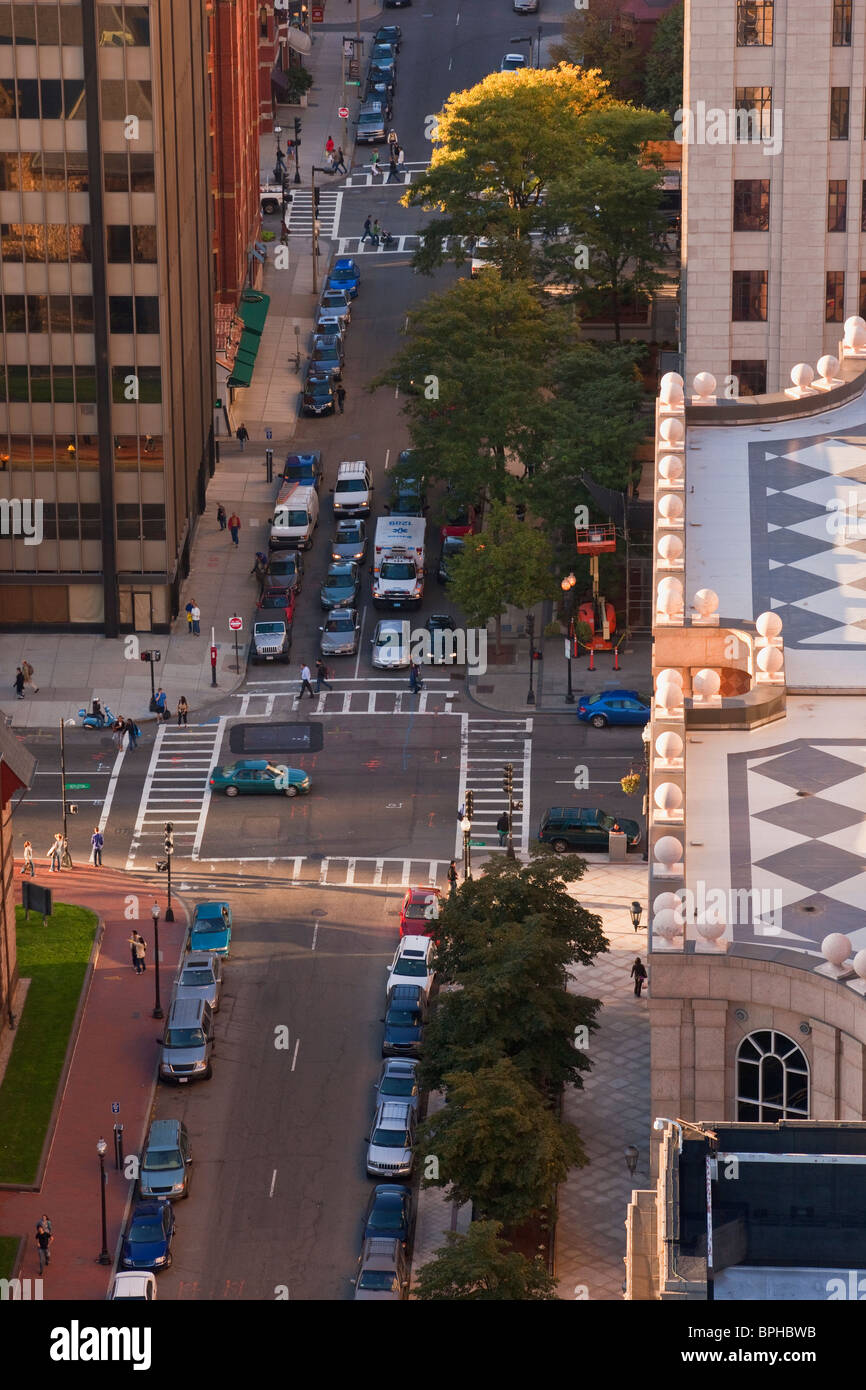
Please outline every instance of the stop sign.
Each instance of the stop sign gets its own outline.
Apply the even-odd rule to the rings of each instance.
[[[343,106],[338,109],[338,117],[341,119],[348,119],[349,115],[349,108]]]
[[[230,630],[235,631],[242,630],[243,626],[243,618],[236,616],[229,619],[229,624]]]

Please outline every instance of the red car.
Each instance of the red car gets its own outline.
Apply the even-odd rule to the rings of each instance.
[[[430,886],[409,888],[405,896],[401,907],[400,924],[400,935],[432,935],[439,912],[440,889]]]
[[[296,593],[294,588],[267,586],[263,590],[257,606],[257,610],[267,611],[269,619],[284,620],[287,627],[291,627],[295,613]]]

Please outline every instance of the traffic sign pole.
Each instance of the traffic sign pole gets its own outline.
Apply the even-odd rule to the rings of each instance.
[[[238,632],[242,630],[243,626],[243,619],[235,613],[229,621],[230,630],[234,633],[234,640],[236,661],[235,664],[235,671],[240,674],[240,664],[238,638]]]

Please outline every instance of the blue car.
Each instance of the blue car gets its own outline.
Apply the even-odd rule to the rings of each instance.
[[[412,1206],[411,1192],[408,1187],[396,1184],[377,1184],[370,1197],[364,1219],[363,1240],[370,1238],[381,1238],[398,1239],[405,1250],[408,1246],[411,1226]]]
[[[133,1210],[129,1227],[123,1244],[122,1265],[125,1270],[160,1270],[168,1267],[172,1261],[171,1246],[175,1231],[175,1220],[171,1201],[154,1201],[138,1202]]]
[[[190,931],[186,949],[190,951],[213,951],[223,957],[228,957],[232,932],[232,913],[228,902],[208,902],[196,905],[193,922]]]
[[[611,689],[596,695],[582,695],[578,697],[576,713],[579,721],[589,723],[598,729],[609,725],[626,725],[643,726],[650,720],[651,712],[649,704],[635,691],[620,689]]]
[[[382,1057],[411,1056],[420,1054],[426,1012],[423,991],[419,986],[397,985],[391,988],[386,1015],[384,1019],[385,1027],[382,1049]]]
[[[361,276],[357,263],[352,258],[338,258],[335,262],[334,266],[328,277],[326,291],[342,290],[351,298],[356,298],[358,294]]]
[[[291,482],[296,482],[302,486],[312,486],[319,492],[322,476],[321,454],[317,452],[305,454],[288,454],[285,461],[281,479],[282,483]]]

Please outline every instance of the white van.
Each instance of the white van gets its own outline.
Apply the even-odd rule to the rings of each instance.
[[[334,492],[334,516],[367,516],[370,511],[373,488],[372,477],[365,461],[360,460],[352,462],[344,462],[339,465]]]
[[[279,491],[271,524],[269,550],[292,548],[311,549],[315,529],[318,524],[319,510],[318,495],[314,487],[292,482],[283,485]]]

